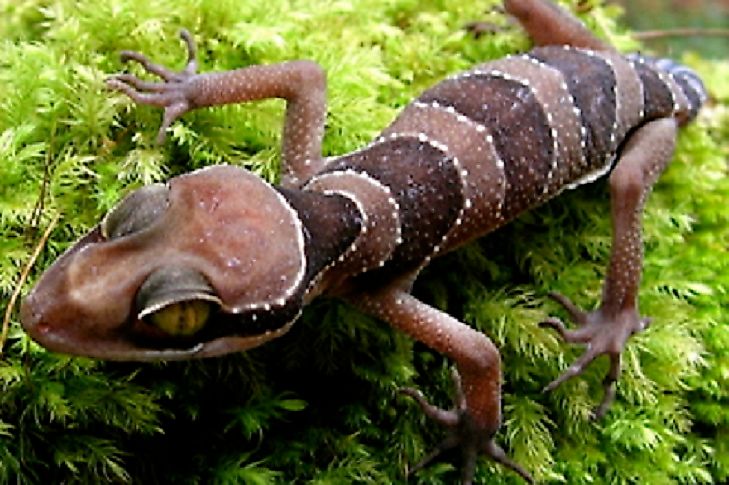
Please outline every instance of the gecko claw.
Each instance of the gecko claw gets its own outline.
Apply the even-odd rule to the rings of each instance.
[[[410,388],[400,388],[398,392],[411,398],[417,403],[426,416],[448,429],[448,434],[439,444],[415,465],[407,471],[406,475],[409,476],[426,466],[444,452],[460,446],[463,460],[462,473],[462,485],[469,485],[473,482],[478,454],[484,454],[499,463],[517,473],[529,483],[533,483],[532,476],[520,466],[508,458],[503,449],[493,441],[493,433],[481,428],[475,423],[468,410],[466,399],[459,373],[454,369],[452,376],[455,388],[454,409],[445,410],[432,405],[428,402],[420,391]]]

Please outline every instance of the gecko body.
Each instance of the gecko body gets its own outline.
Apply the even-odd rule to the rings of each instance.
[[[185,359],[215,356],[259,346],[286,333],[307,303],[321,295],[341,297],[456,361],[456,409],[447,411],[432,406],[416,390],[406,389],[429,417],[456,431],[438,449],[461,446],[464,451],[463,483],[470,483],[477,454],[484,453],[530,480],[528,473],[510,460],[492,439],[501,422],[500,354],[489,338],[408,294],[413,281],[429,261],[499,227],[562,192],[610,173],[614,241],[600,308],[586,313],[561,296],[555,296],[579,326],[571,331],[555,318],[544,321],[567,341],[588,344],[585,354],[547,387],[548,391],[584,370],[598,355],[607,354],[612,362],[604,383],[605,395],[595,414],[604,415],[614,397],[622,350],[629,337],[647,327],[648,320],[638,314],[636,294],[641,272],[640,212],[649,190],[671,158],[677,129],[694,118],[707,95],[696,73],[671,61],[637,55],[623,56],[595,37],[571,15],[545,1],[507,0],[504,5],[533,38],[537,46],[527,53],[489,62],[450,77],[422,93],[370,144],[355,152],[325,159],[320,152],[326,110],[324,72],[313,62],[301,61],[197,75],[194,43],[184,32],[191,58],[183,72],[174,73],[133,51],[122,54],[164,80],[154,84],[124,73],[113,77],[108,84],[138,102],[165,108],[160,138],[175,119],[191,109],[272,97],[288,101],[284,131],[282,183],[277,187],[238,167],[212,166],[135,191],[109,212],[102,222],[51,266],[22,304],[22,324],[33,337],[51,350],[115,360]]]

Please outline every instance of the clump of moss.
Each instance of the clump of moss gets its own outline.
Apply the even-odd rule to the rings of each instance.
[[[117,54],[122,49],[142,50],[164,65],[182,66],[184,52],[176,37],[181,26],[193,31],[200,45],[202,71],[299,58],[313,59],[324,66],[329,75],[329,110],[325,154],[343,153],[367,143],[417,92],[459,69],[529,47],[524,35],[498,13],[483,13],[492,3],[392,0],[280,2],[216,0],[194,2],[32,0],[0,3],[0,92],[0,292],[4,309],[41,231],[58,215],[60,219],[25,285],[26,290],[44,269],[130,189],[208,164],[236,162],[274,181],[279,164],[282,102],[273,101],[194,112],[175,124],[162,148],[153,144],[161,113],[134,105],[104,88],[105,76],[123,69]],[[604,363],[547,396],[539,391],[577,354],[535,323],[559,310],[544,298],[548,291],[560,291],[588,307],[597,302],[610,243],[609,204],[604,182],[569,193],[481,241],[433,263],[417,283],[416,294],[490,335],[502,350],[505,369],[505,425],[499,436],[514,458],[542,480],[575,483],[617,483],[716,482],[729,478],[729,341],[726,329],[729,247],[727,153],[729,126],[726,63],[687,60],[704,75],[715,100],[698,122],[683,131],[675,160],[651,196],[645,215],[646,267],[639,304],[656,323],[630,344],[615,406],[604,422],[591,423],[586,416],[597,400]],[[211,361],[163,364],[114,364],[50,354],[27,339],[14,312],[0,367],[0,482],[52,482],[379,483],[402,482],[406,464],[416,461],[442,435],[410,403],[395,396],[396,387],[416,384],[443,406],[450,402],[449,362],[389,328],[337,302],[317,302],[287,336],[260,349]],[[584,16],[591,28],[627,47],[632,42],[615,28],[616,10],[596,6]],[[414,480],[423,483],[453,483],[459,463],[456,457],[423,470]],[[478,466],[478,483],[516,483],[514,475],[484,460]],[[461,27],[469,21],[485,18],[498,26],[495,33],[474,41]]]

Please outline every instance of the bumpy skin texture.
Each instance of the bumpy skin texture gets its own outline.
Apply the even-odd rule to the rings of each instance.
[[[339,296],[455,360],[456,406],[446,411],[430,405],[418,391],[406,389],[428,416],[450,429],[450,435],[415,470],[447,448],[461,447],[464,458],[462,483],[471,483],[478,454],[484,453],[531,481],[530,474],[508,459],[492,438],[501,424],[500,354],[489,338],[408,294],[414,278],[431,259],[499,227],[520,214],[568,189],[610,173],[613,231],[612,251],[599,309],[585,313],[561,295],[554,295],[580,327],[571,331],[553,317],[541,324],[555,329],[566,341],[587,344],[587,352],[547,387],[547,391],[583,371],[598,355],[607,354],[612,362],[604,383],[605,394],[594,415],[603,416],[614,397],[622,350],[631,335],[644,329],[650,320],[639,315],[636,299],[642,264],[641,213],[648,192],[672,156],[677,127],[693,119],[706,95],[696,74],[669,61],[619,55],[566,12],[544,0],[506,0],[505,9],[519,20],[538,46],[529,52],[484,64],[445,80],[422,94],[372,143],[356,152],[325,160],[320,154],[326,108],[324,71],[306,60],[197,75],[194,43],[184,31],[190,58],[185,70],[176,74],[135,52],[123,52],[123,59],[135,61],[164,81],[155,84],[124,73],[111,78],[107,84],[138,102],[165,108],[159,141],[172,121],[191,109],[279,96],[287,100],[281,187],[274,187],[242,169],[222,166],[208,168],[132,194],[49,269],[23,303],[22,324],[33,337],[51,350],[118,360],[186,359],[213,356],[254,347],[284,334],[307,302],[322,294]],[[143,317],[168,305],[198,299],[217,305],[213,321],[190,335],[174,336],[149,325]]]

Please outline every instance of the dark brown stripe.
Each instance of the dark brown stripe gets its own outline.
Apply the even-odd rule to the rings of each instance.
[[[644,98],[644,122],[650,121],[656,119],[671,116],[674,110],[674,100],[670,89],[664,81],[660,77],[655,68],[639,61],[635,61],[633,64],[643,84]]]
[[[324,173],[350,169],[366,173],[390,188],[399,205],[402,243],[397,247],[383,271],[390,274],[414,269],[428,257],[455,223],[463,205],[464,198],[460,175],[452,159],[442,151],[416,137],[405,136],[388,139],[335,161]]]
[[[550,46],[537,48],[530,52],[530,56],[561,71],[578,108],[581,113],[582,124],[585,128],[585,155],[591,168],[602,167],[613,154],[614,148],[611,137],[616,120],[616,82],[614,70],[604,60],[581,50]]]
[[[502,215],[507,219],[532,206],[543,199],[554,156],[554,143],[551,129],[542,105],[536,97],[530,87],[520,82],[502,77],[495,73],[473,71],[465,76],[447,80],[424,93],[418,100],[426,103],[436,101],[444,106],[449,106],[478,123],[484,125],[493,138],[495,148],[504,165],[507,185]]]
[[[307,282],[313,278],[328,264],[337,257],[345,252],[359,235],[363,222],[358,209],[352,201],[340,195],[335,194],[329,195],[308,191],[293,190],[277,187],[278,191],[282,194],[297,213],[303,224],[305,241],[305,253],[307,261],[307,274],[305,278]]]

